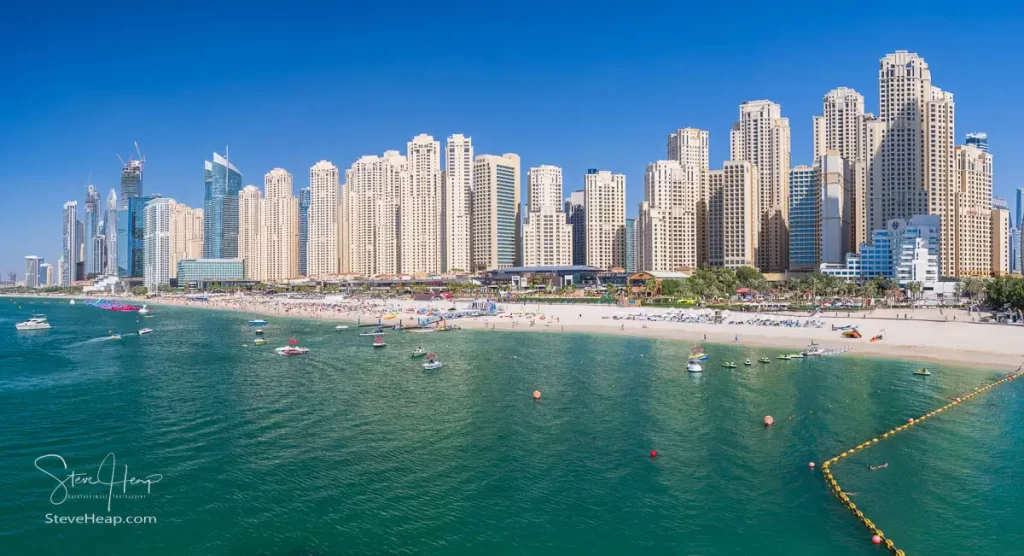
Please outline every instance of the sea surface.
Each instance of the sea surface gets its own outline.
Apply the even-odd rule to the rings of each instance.
[[[546,334],[464,330],[446,333],[389,333],[385,349],[371,349],[372,339],[319,322],[268,318],[266,346],[255,346],[247,315],[182,308],[155,308],[152,319],[57,301],[0,299],[0,553],[110,555],[547,554],[828,555],[885,553],[870,543],[870,533],[833,497],[809,462],[819,462],[1001,376],[996,371],[931,365],[932,377],[912,376],[919,363],[844,356],[786,362],[773,359],[783,350],[711,344],[703,376],[684,372],[689,343],[551,332]],[[1024,554],[1020,520],[1024,495],[1024,381],[1013,381],[832,467],[835,477],[858,505],[907,554]],[[156,524],[46,523],[90,515],[103,518],[154,517]],[[17,333],[13,324],[37,312],[48,314],[53,330]],[[419,344],[440,355],[444,369],[426,372],[410,354]],[[272,352],[293,337],[312,353],[287,359]],[[771,356],[771,364],[724,370],[721,362]],[[769,430],[760,423],[769,413],[777,423]],[[155,329],[150,336],[131,335],[142,326]]]

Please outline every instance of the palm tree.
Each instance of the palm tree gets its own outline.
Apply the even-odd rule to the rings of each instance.
[[[922,285],[921,282],[913,281],[907,284],[907,288],[911,294],[913,299],[917,299],[922,289]]]

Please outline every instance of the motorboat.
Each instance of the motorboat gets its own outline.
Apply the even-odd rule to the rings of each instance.
[[[286,346],[282,347],[275,348],[275,352],[279,355],[286,356],[303,355],[308,353],[310,349],[306,348],[297,346]]]
[[[259,345],[265,345],[267,342],[266,338],[258,337],[254,339],[254,344]]]
[[[915,371],[912,373],[916,375],[926,376],[930,376],[931,372],[927,369],[919,369]]]
[[[801,353],[793,353],[789,354],[789,359],[799,359],[804,358],[804,355]]]
[[[825,354],[825,350],[818,344],[812,341],[805,349],[802,356],[822,356]]]
[[[366,332],[360,333],[360,336],[380,336],[386,334],[382,328],[380,327],[376,327],[373,332]]]
[[[122,338],[121,334],[117,333],[112,333],[110,337],[115,340],[121,340]]]
[[[48,323],[46,315],[38,314],[33,314],[30,319],[24,322],[16,323],[16,329],[22,331],[43,330],[52,328],[52,326]]]
[[[248,324],[252,326],[264,326],[268,324],[269,323],[265,320],[261,319],[255,319],[248,321]]]
[[[438,356],[434,354],[428,354],[427,359],[423,364],[423,368],[427,370],[431,370],[441,368],[442,364],[438,358]]]
[[[375,348],[382,348],[386,346],[386,344],[383,339],[384,338],[378,337],[376,337],[372,345]]]
[[[264,330],[262,329],[256,329],[255,332],[256,335],[262,335],[264,334]]]
[[[706,354],[701,346],[695,346],[691,351],[689,358],[691,360],[702,361],[708,359],[708,355]]]
[[[703,371],[702,367],[699,360],[695,359],[689,359],[687,365],[687,372],[699,373]]]
[[[144,335],[149,334],[153,332],[153,330],[149,328],[143,328],[138,331],[139,336],[140,335]]]
[[[149,306],[144,304],[143,307],[138,310],[138,314],[142,314],[143,315],[148,314],[151,310],[147,307]]]
[[[744,366],[751,366],[752,364],[751,360],[748,359],[743,362]]]
[[[422,357],[427,355],[427,353],[422,347],[418,347],[417,349],[412,352],[411,357],[415,358]]]
[[[769,364],[771,360],[767,357],[762,357],[760,358],[759,359],[759,363],[765,364]]]
[[[335,327],[335,330],[347,330],[350,328],[346,325],[339,325]]]
[[[737,364],[734,362],[724,362],[721,367],[728,368],[737,368]]]
[[[782,354],[776,357],[779,360],[790,360],[791,358],[791,356],[786,354]]]

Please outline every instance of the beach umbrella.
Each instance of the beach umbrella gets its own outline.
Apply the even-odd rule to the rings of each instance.
[[[289,339],[288,342],[291,345],[297,345],[298,343],[299,342],[295,339]]]

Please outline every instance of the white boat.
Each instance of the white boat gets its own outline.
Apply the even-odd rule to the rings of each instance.
[[[256,335],[261,335],[264,333],[263,329],[256,329],[255,332]]]
[[[427,370],[431,370],[441,368],[442,364],[436,354],[428,354],[427,359],[423,364],[423,368]]]
[[[689,359],[687,365],[687,371],[690,372],[699,373],[703,371],[702,367],[699,360],[693,359]]]
[[[812,341],[805,349],[802,355],[805,356],[821,356],[825,354],[825,350],[818,344]]]
[[[275,349],[275,352],[280,355],[285,356],[303,355],[308,353],[309,351],[307,348],[295,346],[285,346],[283,347],[279,347]]]
[[[420,357],[427,355],[427,353],[422,347],[418,347],[413,352],[411,356],[411,357],[415,358]]]
[[[138,331],[139,336],[140,335],[144,335],[149,334],[153,332],[153,330],[149,328],[143,328]]]
[[[138,314],[142,314],[144,315],[149,313],[151,309],[148,309],[148,305],[144,304],[142,308],[138,310]]]
[[[73,299],[71,299],[69,304],[71,305],[75,305],[76,303],[77,302]]]
[[[27,331],[36,330],[43,330],[52,328],[48,322],[46,316],[41,314],[34,314],[30,319],[24,322],[18,323],[15,325],[17,330]]]
[[[339,325],[335,327],[335,330],[347,330],[350,328],[346,325]]]
[[[379,337],[374,340],[373,344],[372,344],[374,348],[382,348],[386,346],[387,345],[383,340],[383,339]]]

